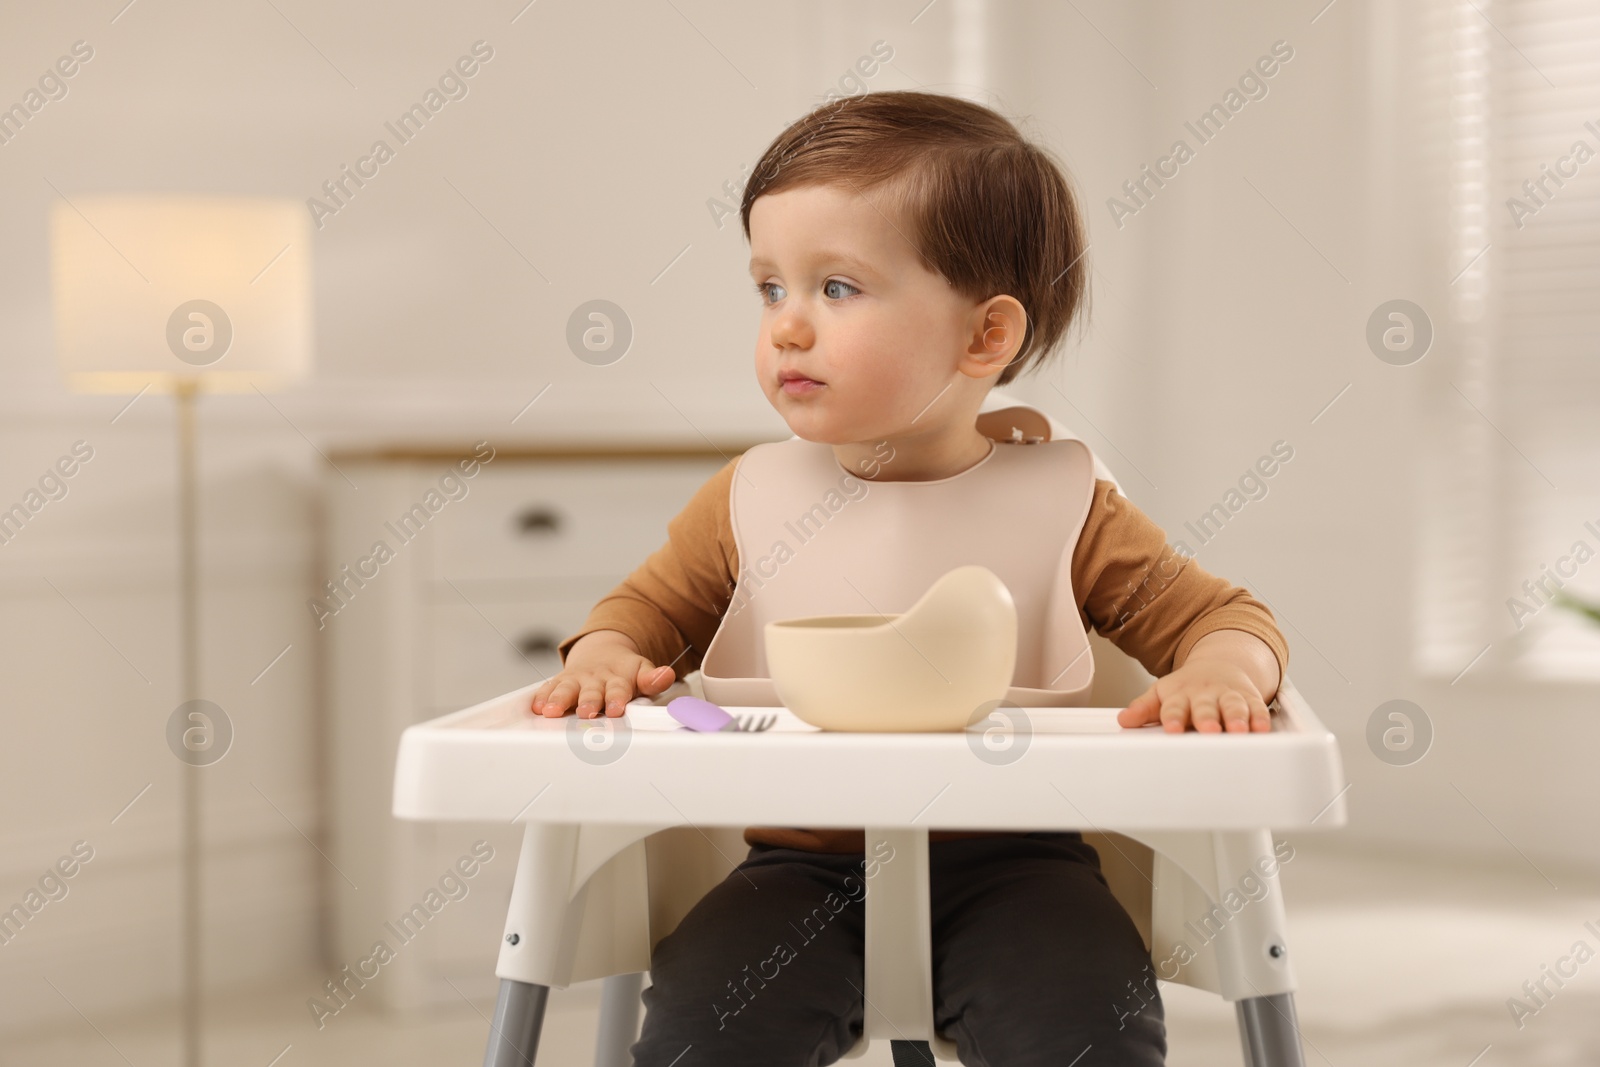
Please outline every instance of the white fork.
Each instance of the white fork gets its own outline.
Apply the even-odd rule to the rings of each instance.
[[[776,723],[776,716],[772,714],[762,716],[750,715],[737,717],[734,721],[723,727],[722,732],[761,732],[769,729]]]

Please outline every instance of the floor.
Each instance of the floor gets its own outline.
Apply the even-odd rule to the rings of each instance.
[[[1559,890],[1517,857],[1503,867],[1422,863],[1297,845],[1296,857],[1282,869],[1300,988],[1296,998],[1310,1067],[1559,1067],[1600,1063],[1600,962],[1587,962],[1543,1003],[1528,1001],[1521,988],[1581,942],[1600,949],[1600,940],[1583,923],[1600,924],[1600,882],[1552,872]],[[357,1013],[320,1033],[307,1031],[302,1000],[309,976],[298,976],[279,987],[211,1003],[205,1063],[275,1067],[345,1067],[350,1064],[427,1065],[480,1064],[492,1003],[482,1002],[412,1020]],[[173,1019],[147,1015],[54,1034],[9,1035],[0,1052],[3,1067],[149,1067],[178,1064]],[[1164,983],[1171,1067],[1209,1067],[1242,1063],[1231,1007],[1210,994]],[[566,1067],[591,1062],[599,983],[588,983],[552,994],[539,1062]],[[877,1046],[856,1065],[889,1067],[888,1047]],[[1516,1023],[1506,1001],[1514,996],[1539,1009]]]

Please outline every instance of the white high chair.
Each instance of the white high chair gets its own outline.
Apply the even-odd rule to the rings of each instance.
[[[639,1029],[642,982],[654,945],[745,856],[742,825],[866,826],[867,850],[887,840],[897,861],[881,865],[865,899],[864,1032],[845,1058],[861,1057],[873,1040],[890,1040],[897,1063],[956,1062],[955,1046],[933,1031],[926,825],[907,820],[907,797],[931,796],[953,782],[951,804],[935,806],[928,824],[955,829],[1080,829],[1098,851],[1109,886],[1141,932],[1159,977],[1215,992],[1236,1005],[1246,1067],[1303,1067],[1283,903],[1275,870],[1263,877],[1258,863],[1274,853],[1267,828],[1322,829],[1344,824],[1342,777],[1336,743],[1286,678],[1279,687],[1272,734],[1210,735],[1121,730],[1113,713],[1141,690],[1138,665],[1097,635],[1090,635],[1100,664],[1093,709],[1026,709],[1033,728],[1027,757],[1001,769],[980,764],[962,735],[813,733],[791,717],[763,735],[689,734],[665,716],[664,701],[697,687],[687,681],[628,708],[629,727],[604,722],[597,728],[622,748],[617,769],[578,755],[579,720],[535,718],[527,708],[535,685],[404,731],[395,778],[394,813],[400,818],[477,821],[509,817],[526,824],[497,972],[502,981],[484,1066],[533,1065],[548,989],[604,977],[596,1067],[624,1067]],[[837,773],[821,796],[767,788],[773,780],[798,780],[825,768]],[[1068,810],[1057,819],[1018,818],[1018,810]],[[1160,790],[1127,788],[1135,780],[1162,782]],[[1259,899],[1249,894],[1247,877],[1266,889]],[[1070,799],[1055,781],[1072,782]]]
[[[595,1067],[627,1067],[640,1025],[642,980],[655,945],[748,853],[740,831],[746,825],[862,826],[870,854],[882,840],[909,861],[882,864],[865,898],[864,1030],[845,1059],[860,1058],[874,1040],[889,1040],[896,1065],[957,1061],[955,1046],[933,1030],[927,824],[952,829],[1078,829],[1097,850],[1108,885],[1140,931],[1160,978],[1215,992],[1236,1005],[1245,1067],[1303,1067],[1284,910],[1276,872],[1262,876],[1259,864],[1274,856],[1271,829],[1332,829],[1346,822],[1337,742],[1285,676],[1275,701],[1273,733],[1221,736],[1122,730],[1113,716],[1151,683],[1140,665],[1098,634],[1089,633],[1096,665],[1091,708],[1027,709],[1033,751],[995,776],[977,762],[962,735],[811,734],[791,716],[763,735],[687,734],[665,715],[664,703],[685,692],[702,697],[696,671],[659,696],[630,703],[627,726],[599,723],[627,763],[579,757],[578,720],[534,717],[528,707],[534,685],[404,731],[395,774],[394,815],[410,820],[521,820],[526,827],[496,973],[502,981],[483,1067],[533,1067],[549,988],[604,978]],[[905,798],[960,790],[970,781],[970,791],[933,808],[926,826],[897,813]],[[798,798],[769,784],[813,777],[824,768],[833,775],[825,795]],[[1052,820],[1018,818],[1018,811],[1064,810],[1063,799],[1074,813]],[[1010,403],[996,388],[982,407],[989,414]],[[1240,891],[1246,877],[1266,887],[1260,900]],[[1053,438],[1076,436],[1050,417]],[[1138,781],[1163,783],[1160,790],[1128,788]],[[1096,456],[1096,476],[1116,482]],[[1054,783],[1071,781],[1072,799]]]

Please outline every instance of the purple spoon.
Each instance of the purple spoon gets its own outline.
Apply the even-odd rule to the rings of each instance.
[[[735,726],[735,719],[719,706],[699,698],[685,695],[670,700],[667,706],[668,714],[691,730],[702,732],[718,732]]]

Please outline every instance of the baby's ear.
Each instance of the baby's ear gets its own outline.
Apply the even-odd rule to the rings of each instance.
[[[1000,295],[987,301],[975,308],[962,367],[963,372],[973,377],[988,377],[1004,370],[1021,350],[1027,328],[1027,315],[1020,302],[1011,296]]]

